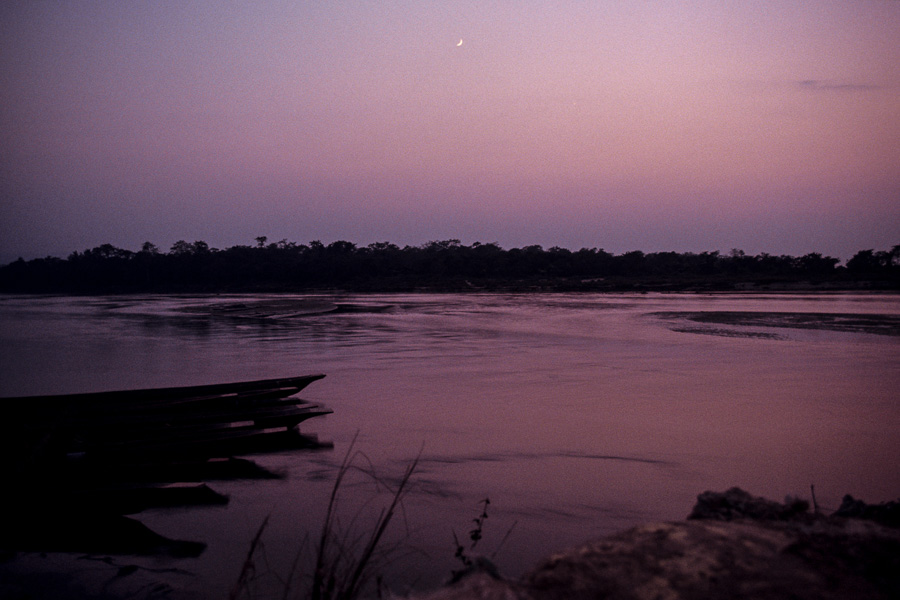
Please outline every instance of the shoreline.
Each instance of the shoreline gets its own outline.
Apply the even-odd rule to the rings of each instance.
[[[161,294],[167,295],[198,294],[222,295],[227,294],[382,294],[436,293],[459,294],[500,293],[675,293],[695,294],[718,293],[752,294],[757,293],[900,293],[900,281],[888,279],[874,280],[844,280],[840,279],[776,281],[737,279],[679,280],[635,277],[589,279],[567,278],[543,279],[517,279],[418,281],[410,280],[349,283],[333,285],[272,285],[258,284],[236,285],[178,285],[172,286],[126,287],[110,285],[68,287],[50,285],[23,288],[9,287],[0,290],[0,294],[12,296],[106,296]]]
[[[704,492],[685,521],[644,524],[549,556],[516,581],[502,578],[488,561],[481,561],[458,581],[440,590],[418,596],[419,600],[567,600],[575,598],[614,598],[620,600],[653,598],[682,599],[723,599],[780,598],[798,600],[857,598],[875,600],[895,598],[900,594],[900,501],[868,505],[849,496],[832,516],[810,511],[807,501],[787,498],[784,504],[752,496],[738,487],[722,493]]]
[[[796,600],[855,598],[874,600],[895,598],[900,591],[900,501],[870,505],[846,495],[838,511],[826,516],[803,500],[787,498],[784,504],[753,496],[737,487],[725,492],[702,492],[690,515],[684,520],[643,524],[548,555],[517,579],[504,578],[489,560],[473,555],[472,565],[443,587],[398,596],[387,590],[369,590],[357,597],[405,597],[417,600],[559,600],[575,598],[613,598],[624,600],[649,598],[694,599],[790,598]],[[64,597],[114,600],[133,596],[139,590],[165,591],[168,597],[186,600],[207,597],[201,592],[177,588],[177,580],[190,574],[172,562],[157,569],[130,565],[128,556],[70,556],[58,553],[20,553],[0,559],[0,593],[4,598],[37,600]]]

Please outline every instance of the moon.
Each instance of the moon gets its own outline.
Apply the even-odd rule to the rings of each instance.
[[[463,40],[462,37],[456,45],[458,47],[462,45],[463,45]]]

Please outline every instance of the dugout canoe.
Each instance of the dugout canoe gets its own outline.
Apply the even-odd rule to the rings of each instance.
[[[182,405],[193,405],[230,399],[237,401],[244,399],[252,401],[258,396],[269,397],[287,397],[302,390],[315,381],[324,378],[325,374],[313,374],[293,377],[201,385],[54,395],[47,395],[0,398],[0,405],[6,411],[23,411],[27,413],[58,410],[86,412],[121,409],[136,410],[173,410]]]
[[[12,461],[16,470],[30,469],[35,463],[51,463],[62,458],[82,455],[109,456],[119,453],[132,457],[152,457],[156,454],[172,455],[180,451],[188,455],[208,458],[297,446],[296,437],[267,434],[292,432],[301,421],[331,413],[328,409],[292,396],[325,375],[317,374],[292,377],[219,384],[0,399],[5,416],[0,425],[2,455],[21,457]],[[284,437],[280,444],[272,443]]]

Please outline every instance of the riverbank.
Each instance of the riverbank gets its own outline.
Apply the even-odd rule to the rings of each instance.
[[[788,499],[783,504],[754,496],[734,487],[724,493],[704,492],[686,520],[645,524],[550,555],[517,580],[503,578],[489,561],[478,557],[471,568],[447,587],[413,596],[414,600],[559,600],[607,598],[621,600],[664,598],[672,600],[712,599],[845,599],[879,600],[900,597],[900,501],[871,506],[847,496],[835,514],[822,515],[804,501]],[[171,564],[152,569],[131,565],[126,557],[83,556],[67,562],[61,554],[7,556],[0,566],[0,597],[13,599],[96,598],[104,599],[165,597],[198,599],[207,597],[179,590],[178,581],[191,575]]]
[[[486,293],[783,293],[806,293],[895,292],[900,290],[900,281],[895,278],[865,279],[836,278],[803,280],[717,277],[702,278],[654,277],[608,277],[592,278],[570,277],[488,278],[440,278],[426,276],[413,278],[377,278],[358,281],[352,280],[328,283],[276,282],[245,282],[218,284],[201,281],[147,285],[89,284],[67,285],[46,281],[33,285],[14,285],[0,282],[0,293],[12,295],[70,295],[75,296],[153,294],[355,294],[424,293],[459,294]]]
[[[900,597],[900,502],[871,506],[847,496],[838,512],[828,516],[810,511],[806,501],[787,499],[784,504],[754,497],[737,487],[722,493],[704,492],[686,521],[642,525],[551,556],[515,582],[501,578],[485,564],[450,587],[425,596],[428,600],[488,599],[559,600],[606,598],[621,600],[664,598],[672,600],[765,598],[770,599],[884,599]]]

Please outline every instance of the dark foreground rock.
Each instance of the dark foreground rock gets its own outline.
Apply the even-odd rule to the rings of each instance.
[[[687,521],[644,525],[549,557],[519,581],[510,582],[479,572],[451,587],[436,593],[429,598],[464,598],[548,600],[599,599],[773,599],[877,599],[900,598],[900,529],[885,525],[897,517],[898,503],[871,506],[852,499],[853,516],[823,515],[809,512],[805,502],[789,500],[783,504],[755,497],[736,487],[723,493],[706,492],[698,497],[698,502]],[[841,506],[845,514],[852,508]]]

